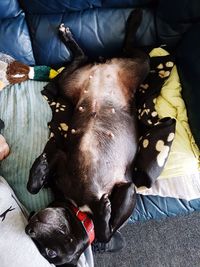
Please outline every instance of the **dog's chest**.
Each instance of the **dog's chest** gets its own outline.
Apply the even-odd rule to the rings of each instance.
[[[115,62],[109,61],[108,63],[100,64],[88,65],[80,69],[73,74],[72,81],[69,87],[75,88],[79,88],[80,92],[80,95],[77,106],[85,99],[89,97],[95,101],[100,105],[106,99],[121,106],[126,106],[127,100],[122,89],[122,86],[120,82],[119,71],[120,73],[120,65]]]

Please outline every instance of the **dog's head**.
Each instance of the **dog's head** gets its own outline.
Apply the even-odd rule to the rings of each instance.
[[[82,253],[88,246],[92,241],[90,237],[87,233],[87,227],[84,226],[85,221],[89,221],[87,216],[85,213],[79,212],[83,220],[77,218],[79,211],[77,212],[69,208],[57,207],[51,207],[42,210],[32,216],[25,230],[27,234],[31,237],[37,246],[41,254],[51,263],[57,265],[61,265],[67,263],[74,265],[76,265],[79,258]]]

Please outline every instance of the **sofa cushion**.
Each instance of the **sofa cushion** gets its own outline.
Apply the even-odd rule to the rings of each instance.
[[[18,16],[22,11],[17,0],[3,0],[5,1],[0,1],[0,19],[10,18]]]
[[[9,55],[20,61],[30,65],[34,65],[35,63],[34,57],[33,55],[31,41],[27,25],[25,18],[25,14],[21,12],[20,11],[18,15],[18,9],[14,10],[13,8],[13,14],[17,15],[17,16],[9,18],[1,19],[0,22],[0,51]],[[0,6],[0,10],[6,9],[6,5],[3,5],[1,2]],[[10,12],[12,11],[10,8]],[[1,10],[0,13],[1,15]]]
[[[161,42],[166,44],[171,47],[175,47],[181,40],[184,33],[187,32],[194,22],[200,21],[200,7],[199,0],[192,0],[194,1],[186,0],[180,0],[172,1],[159,0],[156,13],[156,19],[158,36]]]
[[[200,33],[200,22],[191,28],[184,37],[182,41],[177,49],[177,64],[180,77],[183,89],[183,96],[187,109],[189,120],[190,126],[196,142],[200,149],[200,114],[199,110],[200,92],[199,88],[200,84],[200,37],[199,39]]]
[[[4,88],[0,97],[0,117],[4,122],[5,126],[1,133],[6,139],[10,147],[10,155],[0,163],[0,173],[8,182],[15,192],[20,201],[24,204],[29,211],[36,211],[41,208],[46,207],[52,200],[52,196],[49,190],[42,190],[38,195],[31,195],[26,188],[26,184],[28,180],[30,168],[35,159],[42,151],[48,139],[49,131],[47,124],[51,119],[51,111],[46,100],[44,100],[40,92],[45,84],[45,82],[28,81],[16,85]]]
[[[68,0],[62,1],[64,0],[49,0],[47,6],[47,1],[45,0],[35,0],[29,1],[23,0],[19,0],[19,1],[21,5],[24,9],[27,12],[31,14],[48,14],[63,13],[67,11],[78,11],[100,7],[124,8],[131,8],[141,6],[145,6],[155,2],[155,0],[103,0],[105,1],[99,0],[90,0],[86,1],[74,0],[72,1]]]

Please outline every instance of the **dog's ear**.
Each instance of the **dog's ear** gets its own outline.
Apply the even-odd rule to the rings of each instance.
[[[31,211],[28,217],[28,221],[30,221],[31,217],[36,213],[35,211]]]

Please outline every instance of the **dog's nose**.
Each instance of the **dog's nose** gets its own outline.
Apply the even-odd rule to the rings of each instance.
[[[36,234],[34,230],[31,226],[27,225],[25,229],[26,234],[30,236],[32,238],[36,237]]]

